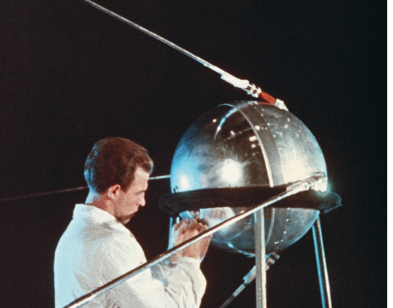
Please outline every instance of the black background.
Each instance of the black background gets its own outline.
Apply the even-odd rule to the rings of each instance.
[[[386,307],[386,15],[386,3],[382,1],[221,1],[152,1],[99,1],[105,6],[172,41],[237,77],[250,80],[271,94],[285,101],[289,110],[304,122],[316,137],[325,155],[332,189],[342,196],[344,206],[321,217],[334,307]],[[184,131],[202,113],[222,103],[251,98],[244,92],[220,80],[220,76],[180,53],[80,1],[39,0],[22,2],[3,0],[0,11],[0,151],[0,197],[4,198],[85,185],[83,174],[84,161],[94,142],[106,136],[127,137],[148,148],[156,166],[153,175],[169,174],[172,155]],[[54,294],[52,265],[56,244],[71,218],[74,204],[85,200],[86,191],[68,193],[0,203],[0,307],[52,307]],[[285,251],[280,260],[268,272],[268,307],[321,307],[312,236],[309,232],[305,237]],[[202,307],[217,307],[234,291],[255,260],[211,248],[202,266],[209,283]],[[157,208],[158,196],[169,192],[169,180],[150,182],[147,198],[148,204],[129,225],[144,248],[148,259],[165,250],[168,231],[168,216]],[[255,287],[254,283],[234,301],[231,307],[255,307]]]

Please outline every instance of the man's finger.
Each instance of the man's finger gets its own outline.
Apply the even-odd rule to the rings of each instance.
[[[195,219],[190,219],[189,223],[187,225],[186,229],[191,229],[195,228],[195,224],[197,223]]]
[[[182,220],[178,223],[173,226],[175,227],[173,227],[176,232],[180,227],[184,227],[183,228],[188,225],[188,224],[190,220],[191,219],[187,218],[183,220]]]
[[[200,222],[199,222],[197,226],[197,229],[199,233],[204,231],[207,230],[208,227],[204,224]]]

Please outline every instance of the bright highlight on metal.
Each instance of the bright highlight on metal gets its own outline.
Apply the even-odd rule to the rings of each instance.
[[[182,191],[183,189],[186,190],[190,189],[190,184],[188,179],[186,175],[182,175],[180,178],[180,183]]]
[[[238,183],[242,176],[242,168],[239,162],[237,162],[231,159],[228,159],[224,160],[223,165],[221,169],[221,176],[223,180],[227,183],[232,186],[234,186]]]

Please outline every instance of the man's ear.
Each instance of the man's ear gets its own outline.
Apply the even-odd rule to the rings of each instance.
[[[110,186],[107,190],[107,196],[108,198],[114,200],[115,198],[116,200],[119,195],[121,190],[121,186],[118,184],[114,184],[116,185]]]

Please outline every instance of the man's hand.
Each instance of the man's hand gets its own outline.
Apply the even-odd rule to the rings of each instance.
[[[185,229],[189,224],[191,220],[189,219],[185,219],[176,224],[172,227],[171,238],[169,239],[168,250],[178,245],[183,242],[184,242],[184,237]],[[177,263],[183,256],[183,250],[171,256],[169,259],[172,263]]]
[[[200,240],[194,244],[188,247],[183,250],[183,257],[190,257],[195,258],[201,261],[203,259],[207,252],[212,236],[209,236]],[[206,224],[192,220],[188,227],[185,231],[184,237],[184,241],[189,239],[204,231],[208,228]]]
[[[193,219],[185,219],[180,222],[173,227],[172,234],[171,238],[169,242],[169,249],[174,247],[195,236],[207,229],[206,225]],[[206,254],[211,240],[211,235],[186,248],[171,257],[170,261],[175,263],[180,260],[181,257],[190,257],[202,260]]]

